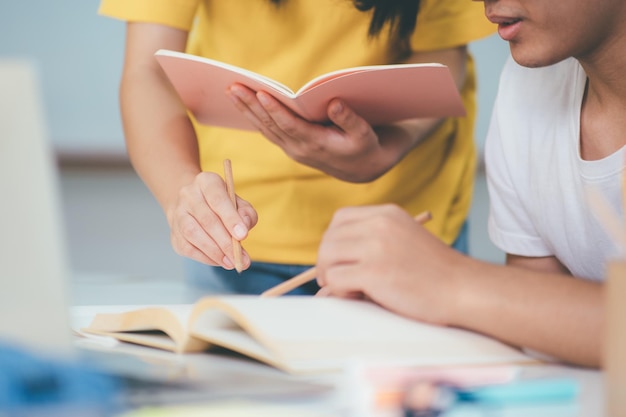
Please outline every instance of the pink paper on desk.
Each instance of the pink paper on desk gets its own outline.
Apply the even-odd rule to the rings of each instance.
[[[486,385],[511,382],[519,372],[519,368],[515,366],[474,366],[472,367],[430,367],[426,368],[410,367],[375,367],[363,369],[363,376],[377,385],[403,385],[418,380],[446,382],[459,387]]]
[[[513,365],[497,366],[441,367],[417,367],[393,365],[357,365],[352,370],[352,375],[355,387],[357,405],[361,410],[363,416],[376,415],[386,415],[382,412],[392,412],[400,409],[405,390],[412,383],[418,381],[444,382],[459,387],[474,387],[478,386],[509,383],[515,379],[519,372],[519,367]]]

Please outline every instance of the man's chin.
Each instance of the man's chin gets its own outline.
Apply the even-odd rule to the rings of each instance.
[[[563,57],[555,58],[555,56],[548,53],[542,54],[535,51],[524,51],[520,48],[515,48],[517,47],[511,43],[510,48],[512,57],[519,65],[530,68],[538,68],[553,65],[568,57]]]

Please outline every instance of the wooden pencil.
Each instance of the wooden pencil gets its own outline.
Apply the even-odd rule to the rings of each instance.
[[[233,177],[231,161],[228,159],[224,159],[224,167],[225,179],[228,193],[232,203],[237,210],[237,205],[236,196],[234,188],[234,181]],[[232,237],[233,254],[234,260],[234,265],[237,272],[240,273],[243,271],[242,248],[240,242],[234,237]]]
[[[312,267],[293,277],[261,293],[261,297],[271,297],[283,295],[292,290],[313,280],[317,277],[317,272],[315,267]]]
[[[304,284],[313,280],[317,277],[317,272],[315,266],[297,275],[261,293],[260,297],[271,297],[283,295],[296,288]],[[419,223],[424,224],[432,218],[431,212],[427,211],[417,215],[413,218]]]

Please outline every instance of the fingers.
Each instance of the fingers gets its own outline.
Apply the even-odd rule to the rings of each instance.
[[[256,211],[247,201],[243,199],[236,195],[237,203],[237,208],[239,215],[243,221],[248,231],[254,227],[258,222],[258,215]],[[233,236],[234,234],[234,226],[233,228]]]
[[[328,130],[328,126],[311,123],[303,119],[270,94],[263,91],[255,92],[241,85],[235,84],[229,88],[227,93],[235,105],[250,122],[266,137],[272,142],[281,147],[286,154],[295,160],[301,162],[311,157],[311,152],[319,153],[322,139],[337,129]]]
[[[283,129],[293,130],[298,119],[280,103],[267,93],[261,92],[255,92],[241,85],[235,84],[227,91],[227,93],[235,105],[250,122],[265,136],[274,143],[280,146],[284,146],[284,138],[288,135]]]
[[[256,98],[261,105],[264,113],[269,119],[262,119],[264,125],[267,126],[278,136],[296,137],[301,134],[304,130],[308,128],[309,124],[290,110],[268,93],[261,91],[256,93]]]
[[[225,183],[219,175],[214,173],[205,172],[198,175],[193,183],[183,188],[179,194],[179,198],[170,223],[171,231],[171,240],[175,251],[179,254],[210,265],[218,265],[231,270],[234,265],[234,253],[232,237],[240,241],[247,237],[249,229],[255,226],[258,219],[256,211],[247,201],[237,197],[238,209],[235,208],[228,194]],[[242,258],[244,269],[250,265],[250,258],[244,250]]]
[[[229,270],[234,268],[233,261],[224,252],[220,247],[200,226],[192,216],[185,216],[181,221],[181,225],[172,228],[171,239],[172,245],[176,253],[202,263],[222,267]],[[249,266],[250,258],[244,250],[242,258],[244,265]],[[232,253],[232,249],[226,249],[226,253]]]
[[[317,280],[320,287],[331,286],[333,294],[352,292],[356,290],[362,290],[361,285],[348,280],[349,275],[343,276],[344,271],[347,274],[355,268],[362,268],[363,255],[368,249],[368,238],[365,227],[360,227],[363,221],[358,218],[363,214],[363,210],[342,209],[335,214],[328,229],[324,234],[318,252],[318,259],[316,265],[318,273]],[[351,217],[352,213],[357,217]]]
[[[402,247],[398,247],[398,238],[403,230],[408,230],[410,226],[419,227],[412,217],[397,205],[382,205],[344,208],[337,211],[323,237],[319,248],[317,264],[318,282],[321,287],[328,287],[328,291],[334,295],[348,296],[352,297],[354,293],[368,294],[380,285],[381,277],[385,275],[388,263],[397,251],[402,251]]]
[[[327,109],[327,114],[332,123],[320,123],[308,121],[291,111],[289,107],[265,91],[255,92],[240,84],[231,85],[226,93],[235,105],[250,122],[255,127],[267,138],[282,149],[287,156],[300,163],[324,172],[339,179],[352,182],[364,182],[373,180],[391,168],[398,158],[398,146],[386,148],[382,146],[377,134],[370,125],[347,106],[342,100],[336,99],[332,100]]]
[[[329,287],[322,287],[314,296],[321,297],[329,297],[333,296],[341,298],[346,298],[364,300],[372,300],[360,292],[349,293],[341,294],[333,293]]]
[[[347,298],[361,299],[365,297],[366,292],[363,286],[362,275],[358,273],[359,268],[355,268],[355,265],[336,265],[330,269],[318,272],[318,283],[321,287],[316,295],[321,296],[333,296]]]
[[[244,240],[248,232],[248,227],[229,197],[225,182],[219,175],[211,173],[204,173],[199,175],[197,181],[198,189],[201,194],[201,198],[192,198],[193,210],[201,226],[213,236],[223,239],[228,239],[232,236],[239,240]],[[241,198],[237,198],[238,203],[241,202],[242,210],[247,211],[245,205],[247,204]]]

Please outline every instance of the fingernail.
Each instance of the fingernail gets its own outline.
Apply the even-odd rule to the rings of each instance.
[[[244,220],[245,223],[247,228],[249,228],[251,226],[252,222],[250,216],[244,216],[243,220]]]
[[[343,103],[340,101],[336,101],[334,104],[332,109],[331,110],[334,115],[339,115],[343,110]]]
[[[247,231],[246,227],[244,225],[238,224],[234,227],[233,231],[234,237],[240,240],[244,238],[245,238]]]
[[[225,269],[232,270],[234,267],[234,263],[226,256],[224,256],[222,262],[223,262],[223,266]]]
[[[237,87],[239,86],[233,85],[231,86],[230,86],[229,90],[231,93],[232,94],[238,97],[242,97],[242,92],[240,88]]]
[[[264,106],[268,105],[270,102],[267,96],[264,94],[260,92],[261,93],[257,93],[257,97],[260,103]]]

